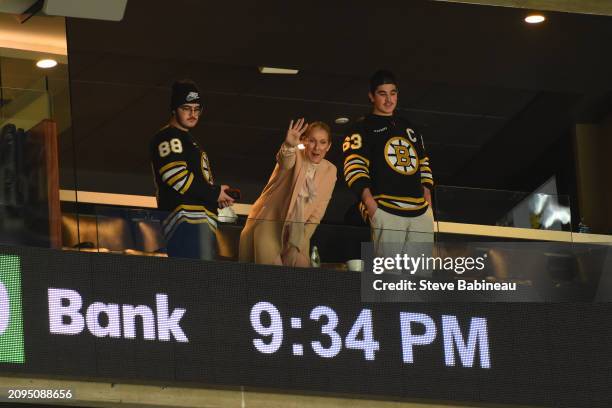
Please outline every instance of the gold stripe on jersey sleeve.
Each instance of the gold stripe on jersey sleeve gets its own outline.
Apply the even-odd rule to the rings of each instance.
[[[350,180],[347,180],[348,187],[351,187],[354,182],[358,179],[363,177],[370,178],[370,176],[364,173],[359,173],[353,177],[352,176]]]
[[[187,181],[183,187],[181,188],[179,192],[182,194],[183,194],[188,190],[192,183],[194,178],[194,174],[192,173],[190,173]]]
[[[344,165],[346,165],[348,161],[355,159],[358,159],[362,161],[368,166],[370,165],[370,161],[364,157],[360,155],[356,154],[352,154],[348,156],[347,156],[344,161]]]
[[[356,157],[351,158],[353,159],[347,160],[344,164],[344,166],[345,168],[351,165],[358,164],[363,165],[367,167],[368,165],[364,159]]]
[[[185,177],[189,174],[188,170],[183,170],[181,171],[168,180],[167,179],[167,184],[171,186],[172,188],[176,182]]]
[[[174,167],[181,166],[181,165],[185,166],[187,165],[185,161],[173,161],[175,162],[171,162],[165,165],[161,168],[159,169],[159,173],[162,174],[166,171]]]
[[[352,164],[344,169],[344,173],[347,174],[352,170],[357,169],[362,169],[366,171],[367,172],[369,172],[369,168],[361,164]]]

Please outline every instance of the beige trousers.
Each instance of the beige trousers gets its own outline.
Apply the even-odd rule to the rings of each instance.
[[[411,242],[430,243],[434,243],[434,223],[433,212],[429,206],[425,213],[416,217],[403,217],[391,214],[378,207],[371,221],[371,235],[375,254],[382,254],[381,246],[385,244],[405,244]]]
[[[298,252],[284,259],[282,257],[285,244],[281,237],[283,236],[284,224],[278,221],[258,220],[249,219],[246,224],[241,234],[239,250],[239,260],[242,262],[252,262],[257,264],[278,265],[305,267],[310,266],[310,261],[309,254],[305,254]],[[304,246],[309,249],[309,242]]]

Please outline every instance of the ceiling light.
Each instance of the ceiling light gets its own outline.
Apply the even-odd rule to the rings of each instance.
[[[342,125],[348,123],[350,121],[349,118],[345,117],[339,117],[334,120],[334,122],[337,124]]]
[[[297,74],[300,70],[292,69],[281,68],[269,67],[259,67],[259,72],[262,74],[292,74]]]
[[[525,22],[532,24],[536,24],[544,22],[546,19],[543,15],[539,14],[531,14],[526,17],[525,18]]]
[[[52,68],[56,66],[57,65],[57,61],[52,59],[41,59],[43,60],[39,60],[36,64],[37,67],[45,69]]]

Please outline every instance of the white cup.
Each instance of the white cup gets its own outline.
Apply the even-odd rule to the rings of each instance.
[[[360,259],[351,259],[346,262],[347,267],[349,271],[353,271],[362,272],[364,268],[364,262]]]

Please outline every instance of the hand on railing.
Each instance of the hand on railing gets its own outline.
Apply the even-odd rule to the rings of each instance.
[[[231,188],[227,185],[222,185],[221,187],[219,196],[217,201],[218,201],[219,208],[224,209],[222,208],[228,207],[234,204],[234,200],[231,196],[226,193],[226,189],[227,190]]]

